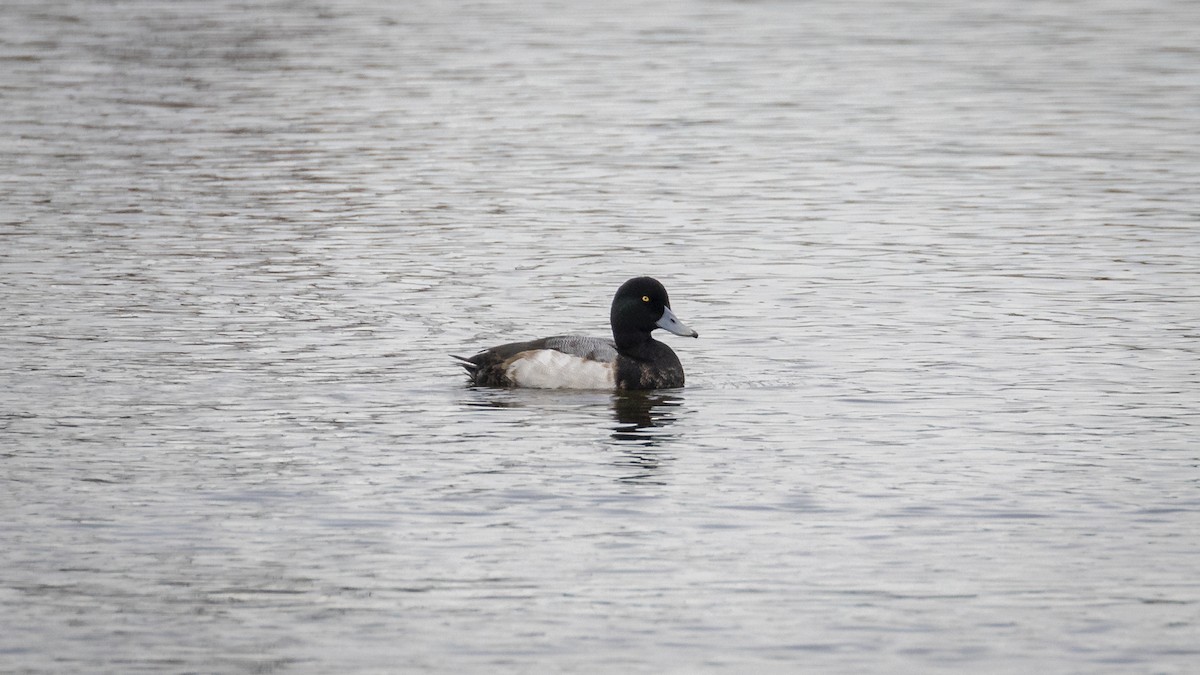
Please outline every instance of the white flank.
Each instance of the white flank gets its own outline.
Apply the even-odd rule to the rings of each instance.
[[[553,350],[533,350],[522,353],[513,359],[505,371],[508,378],[518,386],[533,388],[598,389],[611,389],[615,387],[615,378],[613,364],[584,359],[576,356]]]

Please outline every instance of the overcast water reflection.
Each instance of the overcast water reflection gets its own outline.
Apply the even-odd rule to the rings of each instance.
[[[665,0],[661,2],[26,2],[0,4],[0,328],[0,672],[896,672],[1193,673],[1200,667],[1200,402],[1200,197],[1199,5],[1189,0],[939,3]],[[604,337],[613,290],[638,273],[658,276],[699,340],[664,335],[687,369],[687,388],[647,393],[509,391],[469,387],[450,355],[513,340],[571,332]]]

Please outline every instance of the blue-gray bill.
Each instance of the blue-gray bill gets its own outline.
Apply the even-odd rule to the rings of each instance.
[[[656,326],[677,335],[688,337],[698,337],[698,333],[681,322],[669,307],[665,307],[662,316],[656,323]]]

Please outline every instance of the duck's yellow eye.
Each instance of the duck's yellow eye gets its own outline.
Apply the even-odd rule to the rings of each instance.
[[[646,295],[642,296],[642,301],[645,302],[649,302],[650,300],[649,296],[644,296]]]

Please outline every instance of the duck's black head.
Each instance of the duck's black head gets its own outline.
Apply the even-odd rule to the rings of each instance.
[[[610,317],[615,340],[619,349],[650,340],[650,333],[658,327],[681,336],[698,337],[698,333],[681,322],[670,309],[670,301],[665,287],[655,279],[648,277],[638,277],[626,281],[618,290],[613,300]]]

